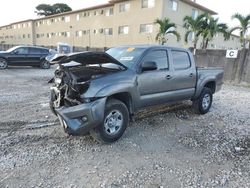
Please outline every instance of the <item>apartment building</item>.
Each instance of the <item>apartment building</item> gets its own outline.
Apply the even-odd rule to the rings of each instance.
[[[28,44],[48,46],[55,46],[59,42],[67,43],[73,46],[82,47],[110,47],[119,45],[134,44],[156,44],[155,38],[158,31],[158,26],[154,24],[156,18],[160,18],[168,17],[172,22],[176,23],[178,32],[182,35],[182,40],[178,43],[174,36],[168,36],[168,45],[183,47],[192,47],[192,35],[190,35],[188,44],[184,42],[185,29],[183,27],[183,18],[187,15],[195,17],[205,12],[214,15],[217,13],[190,0],[111,0],[109,3],[69,12],[40,18],[33,20],[26,20],[0,27],[0,43],[17,45],[20,44]],[[234,40],[224,41],[222,36],[219,35],[210,43],[209,48],[240,48],[240,42],[238,38],[234,36]]]

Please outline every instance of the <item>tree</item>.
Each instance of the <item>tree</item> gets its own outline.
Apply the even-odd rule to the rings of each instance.
[[[71,11],[73,10],[66,4],[62,3],[57,3],[51,6],[55,7],[54,8],[56,12],[57,13],[61,13]]]
[[[36,8],[35,14],[36,12],[38,16],[48,16],[56,14],[65,12],[72,11],[72,9],[66,4],[60,3],[58,3],[53,5],[45,4],[39,4]]]
[[[196,18],[194,18],[190,16],[185,16],[183,20],[184,22],[184,23],[183,27],[187,30],[185,34],[185,42],[188,42],[188,38],[191,34],[192,35],[194,36],[193,41],[192,40],[194,46],[193,46],[195,51],[197,47],[197,43],[201,34],[203,30],[202,29],[204,26],[204,21],[206,17],[206,15],[205,14],[201,14]]]
[[[247,44],[247,36],[248,30],[250,27],[250,14],[249,14],[246,16],[244,16],[238,13],[237,13],[232,16],[232,19],[236,19],[240,22],[240,26],[239,26],[232,28],[231,32],[233,32],[237,30],[240,32],[240,38],[243,44],[243,49],[245,49]]]
[[[202,47],[203,49],[207,49],[209,41],[213,40],[214,37],[219,33],[223,34],[224,40],[228,40],[230,37],[230,31],[229,33],[227,24],[223,23],[218,23],[218,18],[215,18],[211,16],[207,15],[204,21],[203,22],[201,29],[201,35],[203,36],[203,40]]]
[[[156,37],[156,41],[160,41],[158,42],[163,45],[167,42],[167,40],[166,36],[172,34],[175,36],[176,36],[178,42],[180,39],[180,35],[176,30],[177,27],[175,23],[169,22],[171,21],[167,18],[163,18],[165,19],[160,20],[162,19],[156,19],[154,23],[159,25],[159,31]]]

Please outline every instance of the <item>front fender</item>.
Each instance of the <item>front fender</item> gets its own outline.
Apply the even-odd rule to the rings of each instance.
[[[130,93],[130,94],[132,97],[135,96],[136,93],[134,84],[127,82],[123,82],[119,83],[119,85],[115,84],[108,85],[104,87],[97,92],[95,97],[105,97],[113,95],[119,93],[124,93],[122,92]]]

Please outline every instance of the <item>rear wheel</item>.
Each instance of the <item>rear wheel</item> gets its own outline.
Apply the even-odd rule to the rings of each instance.
[[[46,60],[45,60],[41,62],[40,67],[43,69],[49,69],[50,67],[50,62]]]
[[[103,143],[109,143],[114,142],[120,138],[123,134],[128,124],[129,120],[129,114],[128,110],[126,106],[123,102],[120,101],[115,99],[110,99],[112,100],[107,101],[103,122],[97,127],[93,130],[90,131],[91,136],[98,141]]]
[[[194,101],[193,100],[193,105],[196,112],[200,114],[206,114],[209,110],[212,104],[213,97],[211,89],[205,87],[202,91],[199,97],[199,98]]]
[[[0,58],[0,69],[6,69],[8,66],[8,64],[6,60],[2,58]]]

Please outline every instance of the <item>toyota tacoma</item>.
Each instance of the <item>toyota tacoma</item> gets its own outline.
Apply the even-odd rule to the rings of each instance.
[[[223,68],[200,68],[196,67],[192,53],[186,49],[163,46],[136,45],[138,46],[124,46],[112,48],[105,52],[83,52],[60,56],[53,59],[51,63],[58,64],[53,81],[53,87],[51,87],[51,97],[50,106],[53,113],[57,115],[66,133],[73,135],[90,133],[96,140],[104,142],[113,142],[119,139],[123,134],[129,122],[132,118],[136,111],[145,107],[155,105],[186,100],[192,100],[194,109],[200,114],[204,114],[208,112],[211,106],[213,98],[213,94],[221,88],[223,81]]]

